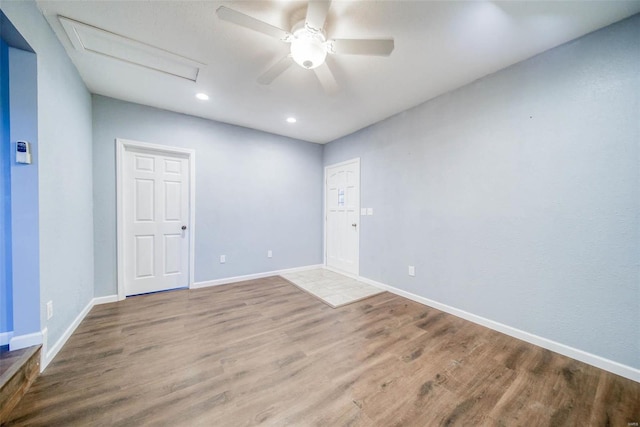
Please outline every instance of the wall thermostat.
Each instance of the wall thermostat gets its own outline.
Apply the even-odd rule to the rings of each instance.
[[[31,152],[30,143],[25,141],[17,141],[16,146],[16,163],[30,164],[32,163],[31,156]]]

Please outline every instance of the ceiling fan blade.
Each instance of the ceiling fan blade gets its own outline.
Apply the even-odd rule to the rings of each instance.
[[[288,32],[265,22],[224,6],[222,6],[217,9],[216,13],[221,20],[233,23],[238,25],[279,39],[283,41],[288,41],[293,36]]]
[[[339,54],[362,55],[389,56],[394,49],[394,39],[383,39],[375,40],[371,39],[367,40],[351,39],[335,39],[327,41],[327,51],[330,53]]]
[[[328,12],[331,4],[331,0],[310,0],[308,5],[306,17],[305,21],[306,27],[318,33],[324,26]]]
[[[290,67],[294,63],[291,55],[287,55],[281,59],[272,66],[257,79],[258,83],[265,85],[269,84],[277,77]]]
[[[324,90],[327,94],[332,95],[338,92],[339,87],[331,70],[325,61],[323,64],[313,69]]]

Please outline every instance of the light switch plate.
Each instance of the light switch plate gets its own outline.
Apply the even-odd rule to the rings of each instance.
[[[367,208],[361,208],[361,216],[366,216],[367,214]]]
[[[408,272],[409,276],[415,276],[415,266],[408,266]]]
[[[367,208],[367,215],[373,215],[373,208]]]

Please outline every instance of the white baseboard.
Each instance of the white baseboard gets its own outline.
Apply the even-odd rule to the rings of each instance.
[[[635,381],[640,383],[640,370],[557,342],[477,315],[438,302],[364,277],[359,277],[359,280],[363,282],[414,301],[437,309],[505,334],[566,356]]]
[[[97,305],[115,302],[119,301],[118,300],[118,295],[109,295],[107,296],[97,297],[93,299],[93,305]]]
[[[118,301],[118,295],[111,295],[101,297],[93,298],[81,312],[77,316],[54,345],[49,348],[46,342],[43,346],[43,355],[41,365],[41,372],[43,372],[48,365],[55,357],[79,325],[89,312],[94,305],[109,303]],[[301,271],[318,268],[322,268],[321,264],[274,271],[220,279],[210,281],[193,283],[190,288],[192,289],[225,284],[233,283],[241,281],[262,278],[287,273]],[[38,333],[39,340],[38,344],[44,343],[42,337],[47,335],[47,327],[40,333]]]
[[[234,283],[243,281],[263,278],[282,274],[291,273],[315,269],[323,268],[323,265],[319,264],[317,265],[312,265],[287,269],[253,274],[240,276],[231,277],[207,281],[193,283],[190,287],[191,289],[195,289],[213,286],[216,286]]]
[[[63,334],[52,347],[48,348],[46,340],[44,340],[43,355],[41,362],[41,372],[43,372],[48,365],[55,357],[92,308],[96,305],[119,301],[117,295],[110,295],[101,297],[93,298],[76,317]],[[46,327],[41,334],[45,337],[48,335]]]
[[[46,326],[42,331],[42,346],[40,354],[40,370],[41,374],[44,371],[44,367],[47,360],[46,353],[47,355],[48,343],[48,329]]]
[[[358,280],[371,285],[417,302],[440,310],[472,322],[583,362],[640,383],[640,370],[569,346],[552,340],[529,333],[507,325],[438,302],[364,277],[359,275]],[[71,324],[50,350],[46,349],[46,344],[43,348],[46,352],[41,367],[41,373],[57,354],[78,326],[94,305],[118,301],[117,295],[93,298]],[[322,268],[321,264],[227,278],[195,283],[190,287],[193,289],[221,285],[262,278],[282,274]],[[34,345],[43,344],[43,338],[47,333],[46,328],[42,332],[12,337],[9,342],[11,350],[28,347]]]
[[[43,337],[41,332],[36,332],[34,333],[14,336],[10,339],[9,344],[9,349],[13,351],[14,350],[25,348],[36,345],[41,345],[43,342]]]
[[[0,333],[0,345],[2,346],[7,345],[9,344],[11,339],[13,336],[13,331],[10,331],[6,332]]]
[[[45,356],[41,364],[41,372],[43,372],[48,365],[55,357],[60,350],[80,324],[89,312],[93,306],[93,298],[76,317],[53,346],[46,348]]]

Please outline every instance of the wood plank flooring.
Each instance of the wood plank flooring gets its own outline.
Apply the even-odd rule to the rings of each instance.
[[[138,296],[121,302],[94,307],[58,355],[11,414],[9,425],[50,426],[154,425],[215,426],[431,426],[435,425],[510,426],[629,426],[640,421],[640,384],[526,343],[387,292],[338,309],[331,308],[277,276],[232,285]]]
[[[38,376],[40,369],[40,345],[22,349],[0,353],[0,425],[4,425],[5,420],[9,419],[9,415]]]

